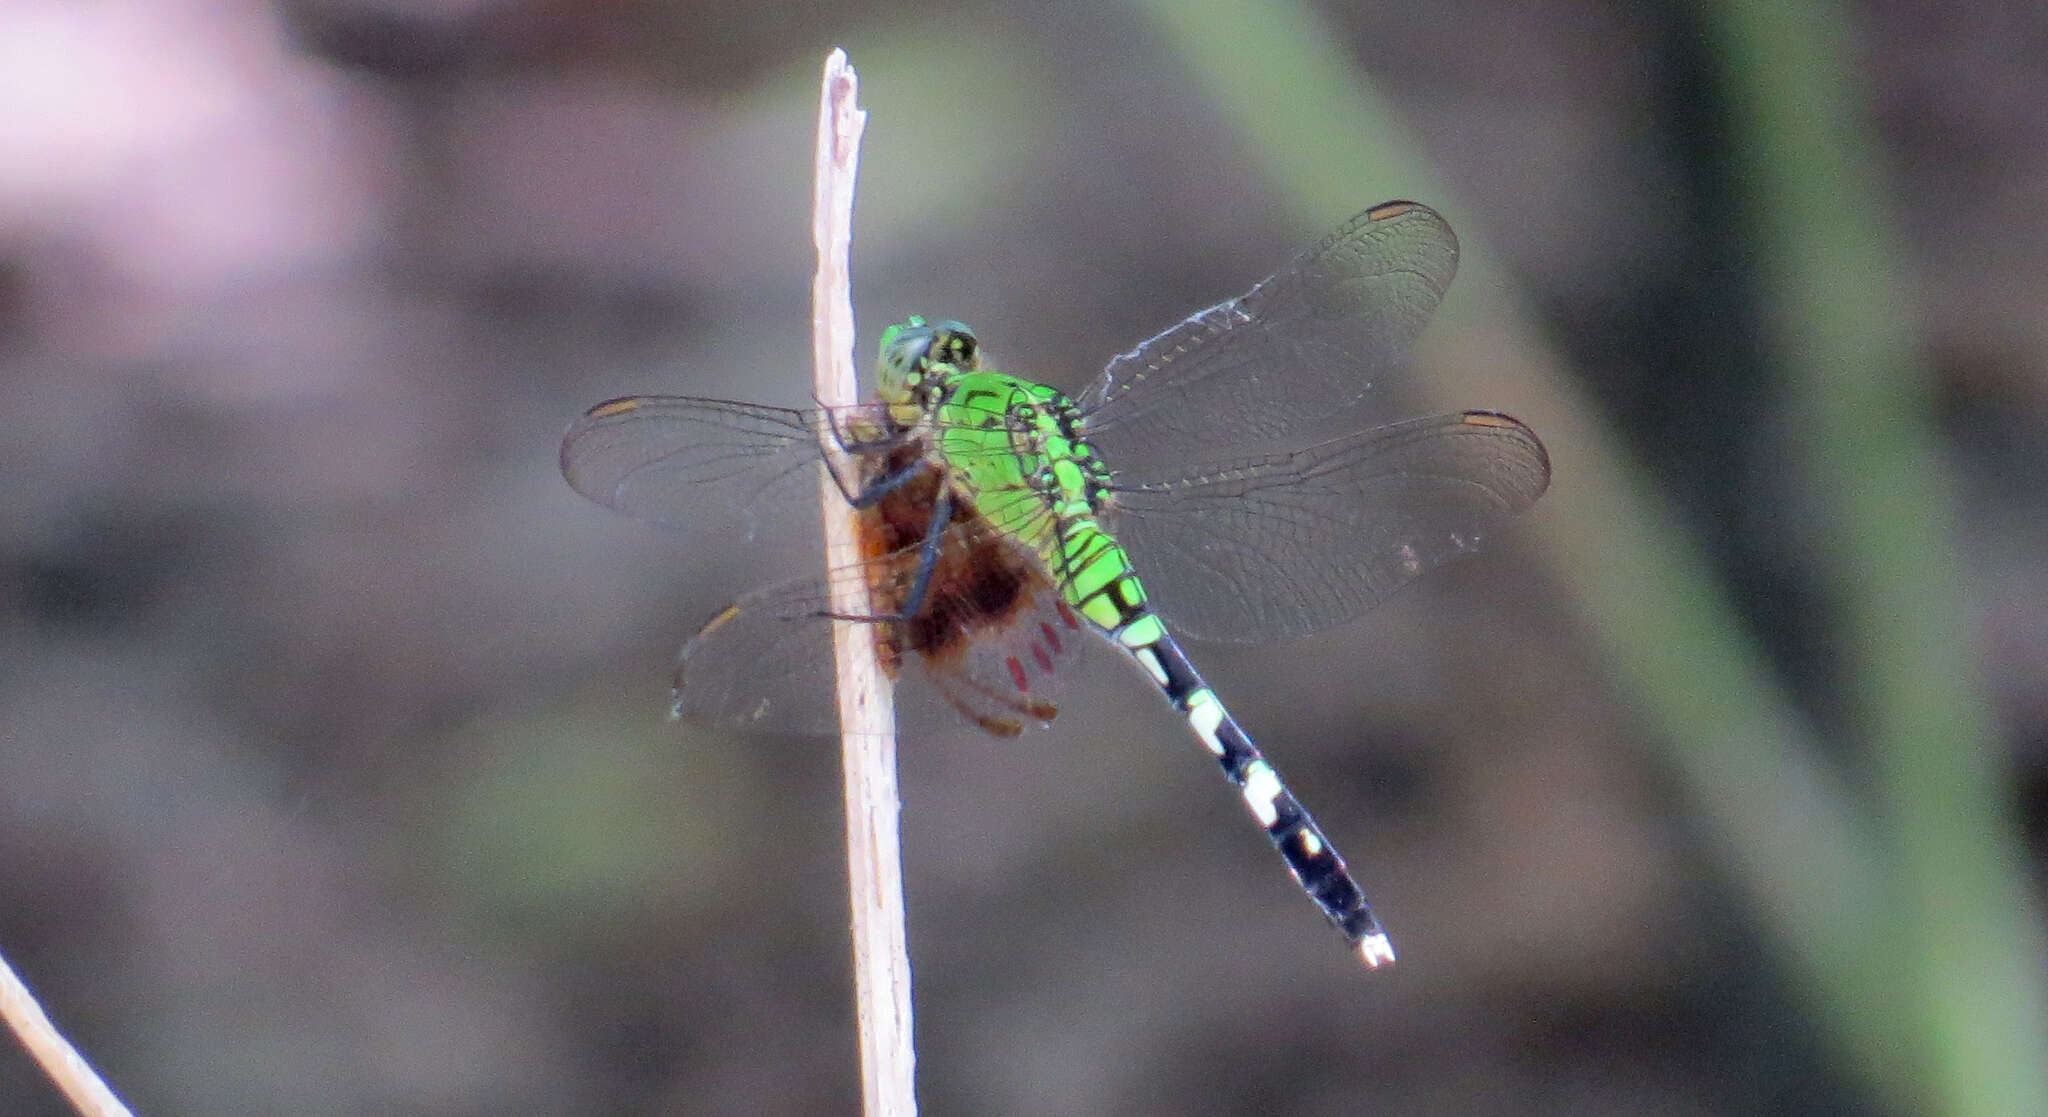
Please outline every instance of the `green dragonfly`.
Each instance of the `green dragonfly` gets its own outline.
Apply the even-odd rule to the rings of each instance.
[[[1171,632],[1241,642],[1305,634],[1355,617],[1425,571],[1476,549],[1504,521],[1531,506],[1549,484],[1548,456],[1532,430],[1508,415],[1479,410],[1413,417],[1403,393],[1407,350],[1437,307],[1456,270],[1457,242],[1445,220],[1427,206],[1397,200],[1359,213],[1246,294],[1205,310],[1112,360],[1078,396],[983,366],[978,337],[963,324],[911,318],[882,334],[874,402],[845,408],[787,409],[692,397],[636,396],[596,404],[564,436],[561,469],[576,491],[637,517],[696,525],[707,499],[758,512],[783,501],[779,484],[826,469],[859,513],[859,550],[821,576],[761,588],[724,609],[684,648],[675,691],[676,713],[735,726],[830,729],[830,621],[865,621],[890,671],[916,667],[943,701],[988,732],[1006,736],[1053,716],[1056,679],[1089,628],[1140,665],[1218,763],[1302,887],[1370,967],[1393,962],[1392,944],[1336,849],[1197,671]],[[851,581],[866,588],[874,611],[854,618],[833,612],[833,584]]]

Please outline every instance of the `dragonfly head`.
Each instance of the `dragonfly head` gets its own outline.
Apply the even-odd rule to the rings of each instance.
[[[944,376],[978,368],[978,341],[970,328],[956,321],[929,322],[915,315],[904,322],[888,327],[881,336],[877,370],[877,390],[884,401],[893,405],[924,404],[926,395],[940,387]]]

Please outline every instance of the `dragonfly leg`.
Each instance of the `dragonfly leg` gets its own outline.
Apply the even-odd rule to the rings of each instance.
[[[867,436],[850,432],[837,410],[821,407],[825,438],[829,439],[830,447],[824,447],[823,457],[828,471],[845,499],[856,508],[868,507],[915,476],[921,463],[913,461],[880,477],[863,482],[850,480],[846,466],[855,459],[895,449],[908,443],[914,434],[886,414],[875,426],[877,433]],[[830,452],[835,446],[838,454]]]
[[[942,697],[964,717],[992,736],[1007,739],[1021,735],[1025,723],[1019,718],[1028,718],[1041,723],[1051,722],[1060,711],[1053,703],[1027,695],[1012,695],[960,674],[933,672],[929,678]],[[977,707],[976,699],[1015,716],[1008,716]]]
[[[860,456],[893,449],[906,443],[914,437],[914,430],[898,422],[892,415],[884,412],[880,421],[873,423],[875,434],[867,435],[851,432],[842,421],[840,411],[820,405],[825,416],[827,429],[834,443],[841,452],[849,456]]]
[[[824,461],[829,474],[847,502],[856,509],[871,507],[881,499],[914,478],[927,466],[920,459],[865,482],[853,482],[842,471],[844,467],[829,453],[824,455]]]
[[[867,482],[855,491],[846,494],[849,502],[856,509],[872,507],[884,497],[918,476],[928,467],[923,460],[916,460]]]
[[[921,609],[940,555],[942,538],[951,518],[953,499],[950,488],[942,484],[933,503],[932,512],[920,550],[919,568],[901,607],[901,619],[907,619],[918,614]]]
[[[964,706],[964,698],[955,688],[960,688],[1004,709],[1040,722],[1052,722],[1059,712],[1058,706],[1047,700],[1022,691],[1011,693],[966,676],[955,676],[942,682],[941,676],[934,674],[933,678],[950,702],[967,714],[970,719],[980,724],[987,715],[973,712]],[[1018,731],[995,734],[1001,736],[1016,736]]]
[[[919,566],[910,586],[896,612],[889,615],[860,616],[827,612],[823,615],[836,619],[862,623],[905,622],[915,617],[920,612],[942,550],[942,539],[951,519],[953,496],[948,488],[941,486],[933,502],[932,512],[925,536],[919,546]]]

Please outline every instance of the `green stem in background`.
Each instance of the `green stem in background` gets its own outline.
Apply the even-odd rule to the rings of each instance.
[[[1856,693],[1884,740],[1885,811],[1863,811],[1820,761],[1809,734],[1695,546],[1541,337],[1532,313],[1470,236],[1459,288],[1440,319],[1432,375],[1451,407],[1476,398],[1506,403],[1545,435],[1557,480],[1534,522],[1610,666],[1706,815],[1793,977],[1872,1096],[1902,1108],[1958,1113],[2048,1112],[2033,1094],[1966,1084],[1996,1059],[2006,1082],[2040,1074],[2040,952],[2027,935],[2015,849],[1995,813],[1984,710],[1970,690],[1941,518],[1923,515],[1908,533],[1891,530],[1901,516],[1939,503],[1942,472],[1932,466],[1922,414],[1904,437],[1857,427],[1858,449],[1815,480],[1835,488],[1889,478],[1887,486],[1833,504],[1858,522],[1827,525],[1840,535],[1885,540],[1882,576],[1846,537],[1838,579],[1869,587],[1849,619],[1851,638],[1864,645]],[[1307,229],[1360,204],[1360,194],[1408,194],[1455,213],[1456,204],[1315,15],[1301,4],[1244,5],[1213,0],[1139,0]],[[1890,374],[1911,372],[1894,331],[1856,339],[1857,353],[1884,347]],[[1959,995],[1977,1000],[1982,1014],[1973,1024],[1943,1005]],[[1802,249],[1773,244],[1763,255],[1803,266]],[[1902,305],[1891,297],[1865,303],[1872,314]],[[1885,283],[1888,259],[1859,269]],[[2007,989],[1993,997],[1981,979],[1995,973]],[[1839,400],[1844,428],[1861,402]],[[1859,330],[1857,320],[1828,319],[1825,328]],[[1968,961],[1938,961],[1935,942]],[[1989,930],[1969,924],[1995,906]],[[1800,322],[1796,338],[1824,324]]]
[[[1943,1114],[2048,1113],[2048,1083],[2043,1077],[2048,1009],[2040,915],[2018,872],[2025,862],[2000,785],[2004,762],[1967,650],[1971,643],[1954,554],[1953,486],[1937,446],[1930,373],[1910,325],[1916,304],[1902,276],[1905,263],[1843,40],[1849,14],[1822,0],[1720,0],[1702,9],[1720,55],[1723,86],[1739,130],[1747,202],[1768,245],[1761,274],[1776,337],[1807,481],[1819,493],[1832,594],[1840,606],[1844,675],[1874,763],[1875,785],[1895,848],[1908,935],[1894,946],[1899,1001],[1926,1028],[1928,1091]]]

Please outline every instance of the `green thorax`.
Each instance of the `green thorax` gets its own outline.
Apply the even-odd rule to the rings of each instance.
[[[978,343],[970,329],[956,322],[927,323],[915,317],[884,332],[878,366],[878,391],[899,423],[928,430],[931,452],[946,471],[956,494],[968,500],[991,526],[1033,550],[1054,574],[1069,602],[1092,621],[1109,631],[1124,628],[1141,613],[1145,598],[1122,548],[1102,529],[1098,516],[1110,481],[1108,469],[1083,436],[1079,408],[1056,388],[980,367]]]

